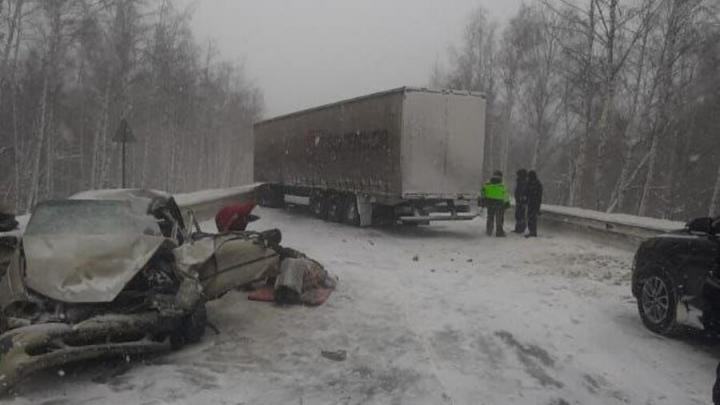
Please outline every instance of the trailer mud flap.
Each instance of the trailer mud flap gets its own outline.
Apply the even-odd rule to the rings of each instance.
[[[370,198],[365,196],[358,195],[356,199],[358,212],[360,219],[360,226],[363,227],[372,226],[373,210],[373,206]]]

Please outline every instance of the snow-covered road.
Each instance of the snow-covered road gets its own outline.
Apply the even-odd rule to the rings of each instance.
[[[91,403],[120,404],[505,404],[708,404],[719,352],[709,344],[695,340],[672,340],[655,336],[643,328],[628,286],[632,252],[550,231],[535,241],[513,236],[503,239],[485,237],[480,222],[441,224],[419,228],[361,229],[321,222],[302,214],[260,209],[261,219],[254,228],[281,227],[285,244],[306,252],[340,277],[340,285],[327,304],[319,308],[283,307],[247,301],[244,293],[233,292],[210,306],[210,319],[221,331],[219,335],[209,332],[202,344],[126,366],[93,364],[86,367],[45,373],[27,382],[8,403],[53,405]],[[321,356],[321,350],[347,350],[346,361],[332,361]]]

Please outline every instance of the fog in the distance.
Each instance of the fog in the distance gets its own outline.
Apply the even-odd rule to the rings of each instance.
[[[180,3],[195,10],[192,23],[200,40],[214,39],[222,56],[244,64],[248,74],[264,92],[267,117],[375,91],[405,85],[426,86],[434,63],[446,60],[448,46],[459,42],[470,13],[481,5],[495,18],[506,19],[518,8],[520,0],[312,0],[184,0]]]

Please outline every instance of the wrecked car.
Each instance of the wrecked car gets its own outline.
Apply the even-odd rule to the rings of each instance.
[[[77,361],[101,357],[134,355],[181,347],[187,343],[198,342],[204,334],[207,321],[206,302],[220,297],[231,290],[277,274],[284,259],[302,257],[300,253],[280,246],[281,236],[279,231],[252,232],[202,233],[191,212],[188,227],[172,196],[158,191],[136,190],[114,190],[79,194],[70,199],[44,202],[35,207],[23,235],[18,240],[0,282],[0,392],[6,391],[34,371]]]

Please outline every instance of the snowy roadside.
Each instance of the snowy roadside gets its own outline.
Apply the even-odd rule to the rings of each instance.
[[[340,285],[327,304],[318,308],[283,308],[245,300],[245,293],[233,292],[210,306],[210,320],[222,331],[218,336],[210,332],[201,344],[126,367],[107,368],[97,364],[68,371],[62,378],[56,372],[47,372],[29,381],[9,404],[142,403],[152,404],[293,403],[320,404],[398,403],[415,404],[707,404],[719,353],[699,342],[663,339],[643,329],[629,290],[629,271],[633,253],[558,234],[548,234],[535,241],[517,237],[502,239],[484,237],[479,220],[468,223],[439,224],[420,228],[362,229],[321,222],[300,214],[258,209],[261,219],[254,228],[280,227],[286,244],[304,251],[340,277]],[[338,363],[321,357],[320,350],[347,350],[347,360]]]

